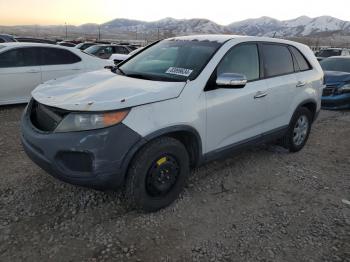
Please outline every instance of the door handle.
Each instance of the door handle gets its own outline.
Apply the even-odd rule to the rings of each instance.
[[[39,73],[40,71],[41,70],[33,69],[29,69],[29,70],[25,72],[30,73]]]
[[[82,69],[80,68],[74,68],[72,69],[71,70],[77,71]]]
[[[268,95],[267,94],[266,92],[259,91],[254,95],[254,99],[262,98]]]
[[[306,85],[306,82],[302,81],[299,81],[296,86],[297,87],[302,87]]]

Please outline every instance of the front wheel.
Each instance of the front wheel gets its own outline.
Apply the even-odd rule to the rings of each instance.
[[[312,121],[312,117],[311,112],[306,108],[302,107],[297,109],[293,116],[288,128],[287,134],[282,138],[282,145],[286,148],[291,152],[297,152],[301,150],[305,145],[308,139],[310,133]]]
[[[128,171],[126,183],[125,194],[127,200],[130,205],[138,209],[151,212],[156,211],[171,204],[179,195],[183,188],[190,171],[189,166],[190,166],[188,153],[184,145],[176,139],[169,137],[161,137],[150,142],[143,147],[136,155],[132,161]]]

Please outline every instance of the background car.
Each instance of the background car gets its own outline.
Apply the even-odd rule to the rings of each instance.
[[[103,59],[111,59],[111,56],[114,54],[122,54],[126,55],[130,53],[132,50],[128,46],[111,44],[110,45],[106,44],[102,44],[104,45],[95,45],[90,47],[85,50],[85,52],[95,56],[99,57]]]
[[[109,59],[114,61],[114,62],[116,65],[122,62],[132,56],[139,52],[143,49],[143,47],[139,47],[141,48],[136,49],[128,54],[127,55],[125,54],[112,54],[110,58]]]
[[[350,51],[349,49],[339,48],[326,48],[328,49],[323,49],[316,53],[317,59],[319,61],[321,61],[326,58],[334,56],[350,56]]]
[[[343,109],[350,108],[350,56],[347,57],[331,57],[323,60],[320,63],[324,71],[326,88],[323,89],[322,100],[322,109]]]
[[[82,52],[78,49],[68,48],[48,44],[30,43],[4,43],[0,45],[0,105],[20,103],[24,103],[29,101],[31,91],[39,84],[55,78],[101,69],[107,66],[113,65],[113,62],[95,57]]]
[[[4,34],[0,34],[0,43],[11,42],[16,42],[16,40],[12,35]]]
[[[75,48],[77,48],[81,50],[84,50],[92,46],[97,45],[97,43],[91,42],[82,42],[84,43],[80,43],[75,46]]]
[[[74,47],[77,45],[75,43],[62,41],[63,42],[58,42],[57,44],[61,46],[70,47]]]
[[[56,44],[56,42],[51,40],[38,38],[26,37],[15,37],[15,39],[17,42],[21,42],[36,43],[41,43],[52,44]]]

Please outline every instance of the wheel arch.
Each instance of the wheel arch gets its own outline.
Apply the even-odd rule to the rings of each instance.
[[[191,126],[185,125],[177,125],[160,129],[146,136],[136,143],[129,151],[125,157],[122,164],[122,170],[125,178],[131,161],[139,150],[149,142],[160,137],[168,136],[176,139],[180,141],[184,145],[186,149],[189,154],[191,163],[191,167],[198,167],[203,160],[202,149],[202,141],[200,136],[197,130]]]
[[[316,119],[317,115],[317,101],[313,99],[309,99],[305,100],[298,105],[294,111],[295,112],[298,108],[303,107],[307,108],[311,113],[312,115],[312,121],[314,121]]]

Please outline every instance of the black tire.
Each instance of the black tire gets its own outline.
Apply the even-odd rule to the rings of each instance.
[[[125,194],[126,199],[129,205],[134,208],[149,212],[153,212],[169,205],[176,199],[184,187],[187,178],[190,172],[190,164],[188,152],[183,144],[174,138],[168,137],[161,137],[150,142],[143,147],[136,155],[133,159],[129,168],[126,181]],[[170,188],[163,191],[158,189],[164,185],[159,180],[161,175]],[[163,177],[164,169],[167,174],[170,169],[172,176]],[[161,160],[166,162],[159,164]],[[171,182],[171,187],[169,180],[175,180]]]
[[[310,111],[306,108],[304,107],[299,107],[294,113],[290,122],[287,133],[286,134],[281,140],[281,145],[287,149],[291,152],[297,152],[301,150],[305,145],[308,139],[310,133],[312,122],[312,115]],[[303,139],[301,143],[296,143],[294,139],[295,135],[294,129],[296,128],[297,123],[303,116],[307,118],[308,124],[308,128],[307,126],[306,134]]]

